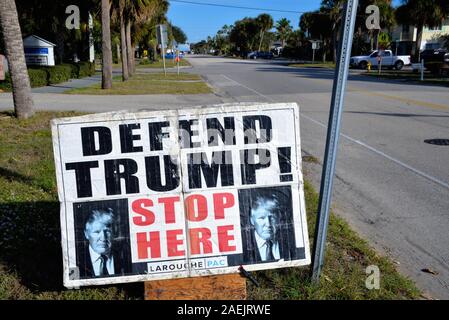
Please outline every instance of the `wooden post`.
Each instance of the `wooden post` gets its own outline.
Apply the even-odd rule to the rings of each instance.
[[[246,300],[247,296],[246,287],[246,279],[238,274],[223,275],[200,277],[187,278],[166,280],[150,281],[145,282],[145,300]]]

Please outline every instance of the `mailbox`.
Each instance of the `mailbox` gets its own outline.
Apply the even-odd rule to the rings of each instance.
[[[53,66],[55,66],[54,48],[56,45],[50,42],[35,35],[32,35],[25,38],[23,42],[24,42],[25,57],[27,65]]]

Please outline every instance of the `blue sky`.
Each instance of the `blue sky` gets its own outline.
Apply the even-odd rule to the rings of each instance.
[[[254,17],[265,11],[205,6],[174,2],[170,0],[170,8],[168,14],[168,18],[173,24],[182,28],[188,37],[188,42],[193,43],[207,38],[208,35],[213,36],[225,24],[231,25],[237,20],[247,17]],[[189,0],[195,2],[212,3],[238,6],[251,7],[301,12],[317,10],[320,6],[321,0]],[[293,27],[298,29],[300,14],[293,13],[271,12],[266,12],[271,14],[274,20],[276,21],[284,17],[290,20]],[[396,5],[401,0],[395,0]]]

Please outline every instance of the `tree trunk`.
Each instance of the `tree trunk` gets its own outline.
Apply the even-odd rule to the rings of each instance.
[[[62,64],[64,60],[65,55],[64,44],[64,36],[63,32],[57,32],[56,37],[56,42],[57,62],[60,64]]]
[[[127,50],[126,39],[126,30],[124,18],[122,13],[123,11],[121,8],[120,21],[120,35],[121,51],[122,73],[122,77],[123,81],[127,81],[129,79],[128,60]]]
[[[155,63],[158,59],[157,44],[158,43],[154,42],[153,47],[153,60]]]
[[[112,89],[112,66],[113,62],[112,55],[112,45],[111,41],[110,20],[110,10],[111,4],[109,0],[101,0],[102,12],[102,89]]]
[[[337,37],[336,32],[337,34],[336,25],[334,25],[332,32],[332,37],[333,55],[333,62],[335,62],[336,64],[337,58]]]
[[[265,32],[261,31],[260,36],[261,38],[258,51],[260,52],[261,50],[262,43],[263,41],[264,33]]]
[[[15,115],[20,119],[25,119],[33,115],[34,111],[33,112],[34,105],[31,92],[30,81],[25,60],[24,50],[21,30],[18,18],[17,8],[14,0],[0,0],[0,25],[3,31],[3,37],[6,51],[6,55],[9,63],[9,71],[11,76],[13,93],[14,107]]]
[[[134,72],[133,64],[134,60],[134,55],[132,46],[131,33],[131,21],[127,20],[126,23],[126,39],[127,51],[128,69],[129,75],[132,76]]]

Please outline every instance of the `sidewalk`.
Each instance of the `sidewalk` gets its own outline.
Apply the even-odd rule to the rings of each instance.
[[[33,93],[33,97],[36,110],[59,111],[103,112],[122,110],[141,110],[146,109],[150,110],[159,109],[175,109],[183,107],[190,107],[200,105],[223,103],[223,99],[214,94],[171,95],[126,95],[122,96],[118,95],[114,96],[84,95],[64,95],[57,93]],[[13,110],[13,101],[11,93],[2,93],[0,96],[0,111]]]
[[[173,109],[202,105],[219,104],[226,102],[224,99],[215,94],[192,94],[178,95],[162,94],[140,95],[116,95],[112,96],[63,94],[65,91],[76,88],[88,87],[101,82],[101,74],[97,73],[95,76],[78,79],[73,79],[67,82],[50,86],[41,87],[32,89],[34,104],[37,111],[69,111],[92,112],[103,112],[123,110],[129,110],[134,111],[138,110]],[[13,110],[13,102],[12,93],[0,93],[0,111]],[[139,68],[136,73],[163,72],[163,69],[151,69]],[[113,76],[121,75],[121,70],[115,68],[113,71]],[[166,71],[170,72],[176,72],[176,69]],[[185,69],[192,69],[192,67],[184,68]]]
[[[97,74],[90,77],[86,77],[81,79],[72,79],[67,82],[62,83],[53,85],[35,88],[31,89],[33,93],[59,93],[57,94],[63,93],[68,90],[78,88],[88,87],[101,82],[102,78],[101,72],[100,74],[97,69]],[[113,70],[113,76],[121,75],[121,71]]]

